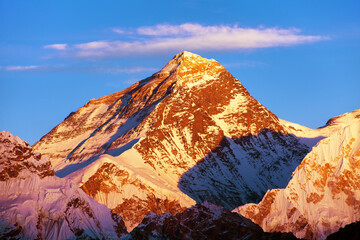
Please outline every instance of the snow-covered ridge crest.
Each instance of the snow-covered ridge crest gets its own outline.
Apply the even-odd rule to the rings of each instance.
[[[335,132],[328,137],[320,141],[304,159],[294,172],[292,178],[285,189],[276,189],[268,191],[261,202],[258,205],[254,204],[249,204],[239,207],[235,211],[251,219],[262,227],[266,231],[276,231],[293,232],[297,237],[311,239],[324,239],[330,234],[336,231],[347,224],[360,220],[360,118],[352,118],[351,123]]]
[[[306,127],[299,124],[293,123],[280,119],[281,123],[288,128],[289,132],[299,137],[306,137],[311,138],[311,137],[315,138],[316,137],[327,137],[331,135],[333,133],[351,124],[355,121],[360,119],[360,109],[356,109],[356,110],[339,115],[328,120],[324,126],[315,129],[311,129]]]
[[[326,122],[326,126],[336,125],[345,126],[350,124],[355,120],[360,120],[360,109],[357,109],[352,112],[348,112],[333,118],[329,119],[327,123]]]
[[[360,108],[352,112],[348,112],[332,118],[328,120],[324,126],[314,129],[308,128],[299,124],[294,123],[280,119],[281,124],[285,126],[289,133],[293,134],[294,136],[298,137],[301,142],[311,147],[315,146],[320,140],[328,137],[334,133],[350,125],[355,121],[360,120]]]

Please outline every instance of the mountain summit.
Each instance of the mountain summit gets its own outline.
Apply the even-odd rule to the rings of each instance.
[[[71,179],[81,186],[85,192],[121,215],[130,230],[149,212],[163,213],[169,211],[174,214],[195,203],[209,202],[221,205],[230,210],[244,203],[259,201],[268,189],[285,187],[293,171],[309,151],[309,147],[303,144],[290,132],[289,128],[272,113],[251,96],[243,85],[215,60],[209,60],[188,52],[183,52],[176,55],[162,70],[122,91],[90,101],[84,106],[69,116],[34,145],[35,150],[51,157],[57,176]]]
[[[214,79],[210,77],[219,72],[225,70],[219,63],[212,59],[203,58],[198,55],[185,51],[178,54],[156,74],[167,76],[171,75],[175,75],[178,86],[179,85],[194,83],[200,80],[206,81],[207,80]],[[207,79],[208,76],[211,79]]]

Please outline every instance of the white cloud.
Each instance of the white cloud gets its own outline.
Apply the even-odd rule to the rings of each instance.
[[[118,28],[113,28],[112,31],[119,34],[123,34],[126,32]]]
[[[50,44],[52,45],[47,45],[43,47],[45,48],[59,50],[66,50],[68,46],[68,44]]]
[[[82,50],[86,50],[101,49],[106,49],[110,47],[110,43],[105,41],[92,41],[94,42],[90,42],[81,44],[76,44],[75,47]]]
[[[154,72],[159,69],[153,67],[131,66],[124,66],[114,65],[110,66],[102,65],[104,66],[90,65],[35,65],[31,65],[29,66],[6,66],[4,67],[0,66],[0,70],[13,71],[29,71],[33,70],[40,71],[47,71],[52,72],[56,71],[77,72],[93,72],[106,73],[117,74],[122,73],[129,74],[133,74],[145,72]]]
[[[106,41],[106,40],[87,42],[88,43],[75,44],[69,54],[73,56],[88,58],[89,57],[121,57],[126,55],[137,54],[156,53],[160,52],[175,51],[179,52],[184,50],[193,51],[214,51],[237,50],[275,47],[282,46],[289,46],[319,41],[328,39],[327,37],[321,36],[301,34],[301,30],[294,28],[285,29],[275,28],[241,28],[235,25],[225,25],[205,26],[194,23],[186,23],[179,25],[174,25],[164,24],[152,26],[140,27],[136,30],[136,40],[116,41]],[[120,33],[125,33],[121,29]]]
[[[38,68],[41,66],[32,65],[30,66],[7,66],[5,69],[8,71],[20,71],[33,70]]]
[[[159,36],[174,35],[195,34],[200,34],[209,29],[215,27],[205,27],[199,24],[189,23],[184,23],[186,24],[177,25],[161,24],[153,26],[151,26],[141,27],[137,29],[137,33],[141,35]]]

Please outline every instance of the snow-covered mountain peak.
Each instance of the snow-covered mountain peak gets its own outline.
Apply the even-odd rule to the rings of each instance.
[[[182,51],[184,52],[181,52],[174,56],[174,59],[180,59],[182,60],[186,58],[203,58],[199,55],[191,52],[186,51]]]
[[[5,181],[12,178],[24,178],[33,173],[36,174],[42,178],[48,176],[54,175],[54,172],[51,168],[51,164],[48,158],[44,156],[37,152],[33,151],[27,142],[23,141],[18,137],[13,135],[9,132],[5,131],[0,131],[0,181]]]
[[[348,112],[338,116],[332,118],[327,121],[326,126],[333,125],[348,125],[352,122],[357,119],[360,119],[360,109],[357,109],[352,112]]]
[[[6,131],[0,131],[0,162],[1,162],[5,159],[11,158],[12,159],[16,158],[19,154],[26,151],[26,150],[30,150],[29,144],[24,141],[22,141],[19,137],[15,136],[13,136],[10,132]],[[13,146],[17,147],[14,151]]]
[[[196,65],[196,64],[213,61],[216,61],[212,59],[211,60],[204,58],[199,55],[190,52],[184,51],[183,52],[176,54],[163,68],[160,72],[174,72],[177,68],[183,64],[191,63]]]
[[[154,74],[154,76],[159,77],[167,77],[173,81],[176,81],[178,86],[182,86],[189,83],[191,87],[195,82],[197,86],[198,85],[212,79],[216,79],[217,76],[222,72],[227,71],[218,62],[213,59],[207,59],[200,56],[196,54],[189,52],[185,51],[178,54],[163,67],[162,70]]]
[[[192,205],[195,201],[199,203],[205,200],[231,209],[244,203],[259,201],[268,188],[285,187],[291,174],[309,149],[288,132],[275,115],[253,98],[242,84],[215,60],[209,60],[194,54],[184,52],[174,57],[162,70],[122,91],[91,101],[82,108],[72,114],[34,145],[35,149],[51,157],[57,176],[65,177],[76,181],[89,195],[113,209],[123,217],[129,229],[140,222],[139,217],[153,211],[161,213],[175,208],[174,214],[184,208]],[[129,209],[138,209],[141,205],[141,214],[134,215]],[[113,173],[111,178],[107,172]]]

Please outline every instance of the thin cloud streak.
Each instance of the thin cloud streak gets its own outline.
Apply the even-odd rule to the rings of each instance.
[[[125,31],[118,28],[113,28],[112,31],[119,34],[125,34]]]
[[[92,65],[88,66],[66,65],[32,65],[30,66],[8,66],[4,67],[0,66],[0,70],[13,71],[31,71],[35,70],[38,72],[55,72],[59,71],[66,72],[86,72],[105,73],[109,73],[116,74],[120,73],[131,74],[146,72],[154,72],[159,69],[151,67],[133,66],[126,67],[122,66],[96,66]]]
[[[68,44],[50,44],[52,45],[47,45],[43,47],[49,49],[62,50],[66,50],[68,46]]]
[[[161,24],[153,26],[149,26],[141,27],[137,29],[137,33],[141,35],[156,36],[164,36],[175,35],[196,34],[202,34],[207,30],[216,28],[216,30],[219,30],[219,27],[213,26],[212,28],[211,26],[205,27],[199,24],[189,23],[184,23],[186,24],[177,25]],[[225,27],[220,27],[220,28],[224,28]]]
[[[233,26],[224,25],[216,26],[205,26],[193,23],[186,23],[179,25],[172,25],[166,24],[144,27],[139,27],[136,31],[136,36],[141,40],[127,41],[107,41],[105,40],[82,43],[73,45],[72,50],[68,52],[69,56],[85,58],[100,57],[121,57],[133,54],[145,54],[172,51],[181,51],[185,50],[192,51],[217,51],[238,50],[264,48],[290,46],[320,41],[329,39],[328,37],[312,35],[302,35],[300,30],[295,28],[284,29],[274,28],[241,28],[235,25]],[[113,31],[118,30],[120,34],[126,33],[119,29],[113,29]]]
[[[37,69],[41,66],[34,65],[30,65],[32,66],[8,66],[4,68],[8,71],[24,71]]]

